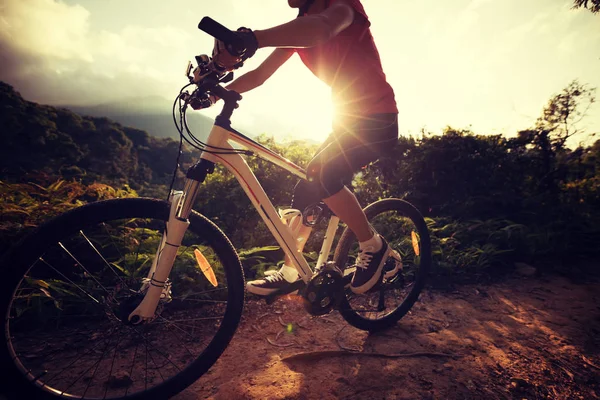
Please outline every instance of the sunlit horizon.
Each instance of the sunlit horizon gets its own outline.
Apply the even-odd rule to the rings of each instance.
[[[534,125],[548,99],[575,79],[592,87],[600,86],[600,17],[585,10],[571,10],[571,1],[563,0],[521,2],[508,0],[501,3],[488,0],[453,0],[435,5],[393,0],[363,0],[387,76],[395,91],[400,114],[401,134],[418,134],[423,130],[439,134],[446,125],[483,134],[504,134],[509,136]],[[198,54],[212,52],[212,38],[197,30],[197,22],[207,14],[231,28],[243,26],[260,29],[288,21],[296,15],[285,0],[264,0],[260,4],[227,0],[216,2],[176,0],[169,3],[134,0],[123,2],[96,0],[9,0],[1,7],[0,34],[3,66],[0,78],[15,87],[28,100],[54,105],[100,104],[132,97],[159,96],[171,100],[186,82],[183,71],[186,62]],[[310,73],[295,56],[263,86],[245,95],[232,121],[257,133],[264,132],[279,139],[298,138],[322,141],[330,130],[332,107],[328,88]],[[600,131],[600,106],[597,102],[580,125],[588,134]],[[271,52],[267,49],[258,52],[237,75],[255,68]],[[213,109],[204,112],[210,117],[217,113]]]

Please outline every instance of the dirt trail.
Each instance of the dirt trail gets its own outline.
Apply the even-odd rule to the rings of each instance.
[[[174,398],[179,400],[214,399],[521,399],[600,399],[600,283],[575,284],[563,278],[513,278],[490,286],[469,285],[450,292],[425,290],[412,312],[391,329],[375,334],[369,334],[347,325],[337,312],[320,318],[308,316],[297,297],[282,299],[272,306],[256,301],[248,300],[241,326],[228,349],[211,370],[190,388]],[[412,357],[389,358],[341,353],[342,348],[387,354],[410,353],[447,353],[453,357],[423,354]],[[317,352],[304,358],[285,360],[290,355]],[[282,325],[292,323],[291,333]],[[318,353],[330,350],[335,353]]]

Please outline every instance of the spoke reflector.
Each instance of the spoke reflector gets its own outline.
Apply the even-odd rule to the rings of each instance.
[[[420,254],[419,241],[417,235],[415,231],[412,231],[411,233],[412,245],[416,256],[419,256]]]
[[[218,287],[218,283],[214,272],[212,268],[207,260],[201,252],[197,249],[195,249],[194,254],[199,267],[202,272],[207,279],[214,287]]]

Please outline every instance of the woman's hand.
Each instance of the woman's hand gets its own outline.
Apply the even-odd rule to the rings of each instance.
[[[226,47],[224,42],[215,39],[215,42],[212,55],[213,63],[220,69],[224,71],[232,71],[241,66],[242,60],[240,57],[230,54]]]
[[[215,44],[213,50],[213,61],[216,65],[218,67],[224,71],[231,71],[243,66],[243,61],[253,56],[258,47],[258,43],[253,31],[247,28],[242,27],[238,29],[236,34],[243,45],[243,47],[238,48],[237,51],[230,46],[229,48],[225,43],[219,40],[215,40]]]

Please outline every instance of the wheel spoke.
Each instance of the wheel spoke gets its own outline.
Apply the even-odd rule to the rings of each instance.
[[[197,215],[192,216],[170,278],[176,296],[169,301],[160,301],[155,321],[141,325],[130,325],[123,318],[140,304],[141,293],[130,289],[136,285],[134,275],[145,276],[161,236],[168,208],[166,203],[140,199],[118,199],[75,210],[54,222],[41,234],[28,239],[28,247],[17,248],[9,260],[22,275],[9,290],[13,294],[7,308],[4,329],[6,349],[10,357],[9,369],[26,377],[30,385],[36,384],[51,398],[99,399],[117,397],[148,397],[148,393],[160,384],[169,397],[182,388],[176,386],[180,373],[195,370],[192,366],[207,363],[206,354],[221,354],[237,326],[243,305],[243,280],[236,275],[239,262],[226,237],[205,218]],[[200,243],[221,283],[217,288],[204,281],[192,282],[202,275],[191,262],[190,251]]]
[[[429,268],[430,258],[429,236],[425,222],[416,209],[409,204],[399,199],[384,199],[370,205],[364,210],[373,229],[384,236],[393,252],[394,261],[384,266],[384,270],[389,272],[397,267],[396,262],[402,262],[402,269],[393,276],[383,280],[382,286],[373,292],[357,296],[347,291],[341,311],[342,315],[352,324],[362,329],[370,329],[397,321],[409,310],[416,297]],[[348,270],[357,256],[359,246],[354,236],[345,234],[340,241],[337,251],[338,257],[336,261],[341,262],[340,267]],[[419,237],[418,243],[413,237]]]
[[[68,369],[72,366],[84,356],[92,352],[99,346],[103,343],[101,342],[99,343],[98,343],[91,349],[82,354],[73,361],[70,363],[65,367],[57,374],[56,374],[49,379],[43,384],[45,385],[49,385],[51,381],[52,381],[57,377],[59,376]],[[114,335],[114,331],[109,338],[110,339]]]
[[[121,282],[124,286],[124,287],[128,288],[128,286],[126,283],[110,264],[93,244],[90,240],[84,233],[81,229],[80,233],[96,253],[109,268]]]
[[[114,366],[115,361],[117,354],[118,346],[120,342],[120,338],[118,342],[117,340],[117,344],[115,347],[110,369],[108,374],[107,381],[103,398],[105,399],[108,391],[110,378],[112,377],[112,373]],[[85,392],[84,395],[85,397]]]
[[[69,385],[63,392],[64,393],[72,387],[81,377],[85,376],[90,369],[94,367],[94,371],[87,384],[82,397],[85,397],[85,395],[90,386],[93,381],[94,376],[95,376],[102,361],[107,353],[110,353],[110,351],[106,352],[110,344],[110,340],[114,334],[109,338],[109,339],[105,348],[99,359],[96,363],[81,374],[80,374],[78,378]],[[117,348],[120,341],[119,339],[115,348],[115,354],[116,352],[116,346]],[[121,332],[121,330],[118,331]]]
[[[152,348],[157,351],[160,354],[171,364],[179,371],[181,371],[181,369],[172,361],[170,359],[166,354],[161,351],[156,347]],[[134,328],[136,327],[129,327],[132,329],[141,336],[145,343],[147,349],[148,341],[143,335],[139,334],[141,333]]]
[[[160,366],[154,361],[154,359],[148,349],[148,343],[146,337],[141,337],[144,342],[145,347],[146,351],[146,358],[145,356],[146,364],[145,368],[146,372],[146,378],[145,382],[146,386],[146,391],[147,389],[147,382],[148,362],[148,357],[149,355],[151,360],[154,365],[155,365],[156,369],[163,380],[164,383],[164,378],[160,370]]]
[[[101,223],[108,237],[121,258],[123,258],[123,255],[120,250],[119,246],[116,245],[112,236],[108,230],[106,223]]]
[[[136,268],[138,259],[139,257],[139,253],[141,248],[142,242],[140,239],[137,247],[134,261],[133,266],[134,270]],[[146,230],[146,228],[144,225],[141,236],[143,239],[144,234]],[[165,225],[165,232],[166,230],[166,223]]]
[[[64,356],[56,359],[55,356],[58,354],[64,353],[65,349],[65,347],[60,347],[62,348],[57,348],[57,349],[45,354],[44,360],[47,364],[51,361],[63,361],[71,359],[78,356],[80,354],[79,353],[72,355],[68,356]],[[33,334],[32,337],[34,337]],[[64,341],[64,336],[63,339]]]
[[[133,370],[135,365],[135,361],[137,354],[139,343],[137,340],[132,361],[132,364],[129,373],[130,378],[132,375],[133,377]],[[125,396],[127,396],[127,394],[131,385],[128,385],[125,392]]]
[[[165,323],[173,327],[187,335],[190,338],[194,340],[198,339],[200,339],[195,337],[188,332],[181,328],[176,324],[172,323],[169,321],[160,316],[159,317],[159,318],[165,320]],[[193,356],[192,352],[189,350],[188,346],[184,346],[185,350],[192,356]],[[180,336],[176,333],[178,332],[174,332],[178,339],[180,339]],[[183,341],[179,342],[183,344]]]
[[[61,272],[55,268],[45,260],[41,257],[38,259],[64,278],[65,279],[76,287],[95,302],[95,303],[100,304],[100,302],[90,294],[82,288]]]
[[[77,259],[78,258],[74,257],[72,253],[67,250],[65,246],[60,242],[59,241],[59,246],[80,266],[100,287],[110,296],[111,294],[98,280],[95,276],[88,271]]]

